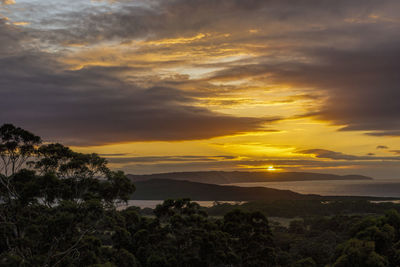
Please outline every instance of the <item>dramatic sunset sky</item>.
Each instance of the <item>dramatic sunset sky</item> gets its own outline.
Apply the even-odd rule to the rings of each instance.
[[[96,152],[108,158],[112,167],[132,173],[209,170],[304,171],[345,174],[363,174],[378,178],[400,178],[400,0],[173,0],[101,1],[79,0],[0,0],[0,123],[11,123],[31,131],[52,142],[61,142],[80,152]]]

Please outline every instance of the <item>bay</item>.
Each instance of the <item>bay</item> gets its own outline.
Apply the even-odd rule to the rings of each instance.
[[[376,179],[374,180],[338,180],[316,181],[298,181],[276,182],[264,182],[240,183],[228,184],[231,185],[245,187],[265,187],[292,191],[304,194],[316,194],[326,196],[364,196],[387,197],[400,197],[400,179]]]

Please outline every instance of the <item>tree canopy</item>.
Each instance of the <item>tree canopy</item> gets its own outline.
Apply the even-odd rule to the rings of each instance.
[[[93,246],[97,240],[108,228],[110,218],[115,216],[115,203],[121,201],[127,201],[134,190],[134,186],[125,176],[122,172],[114,172],[107,168],[106,160],[95,154],[83,154],[75,152],[60,144],[43,144],[39,137],[27,131],[9,124],[5,124],[0,129],[0,155],[1,159],[0,172],[0,235],[1,263],[6,265],[31,266],[49,266],[71,264],[82,257],[83,248]]]
[[[75,152],[60,144],[42,144],[41,139],[33,134],[8,124],[0,128],[0,137],[2,166],[0,197],[0,265],[7,266],[175,266],[275,266],[275,257],[272,237],[267,218],[259,212],[249,213],[237,210],[227,214],[222,220],[210,218],[198,204],[187,199],[167,200],[153,211],[154,217],[141,216],[134,206],[121,211],[117,210],[115,204],[121,201],[127,201],[134,190],[134,186],[122,172],[111,171],[107,166],[107,161],[95,154],[83,154]]]
[[[0,266],[29,266],[158,267],[235,266],[239,267],[282,266],[383,267],[400,266],[400,206],[395,204],[388,206],[398,208],[387,211],[383,216],[371,215],[376,209],[367,208],[371,205],[359,200],[343,201],[321,204],[319,200],[255,202],[237,206],[222,204],[206,210],[188,199],[167,199],[153,210],[145,212],[136,206],[118,210],[116,203],[128,201],[136,188],[122,171],[111,171],[107,166],[107,161],[96,154],[84,154],[76,152],[61,144],[42,143],[41,138],[27,131],[6,123],[0,130]],[[265,214],[283,216],[289,215],[298,216],[285,226],[273,221],[271,225]],[[339,214],[345,207],[353,213],[359,211],[369,213],[344,216]],[[337,212],[334,216],[326,211]]]

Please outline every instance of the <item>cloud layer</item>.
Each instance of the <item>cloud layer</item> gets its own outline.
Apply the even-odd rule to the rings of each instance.
[[[144,88],[120,79],[122,73],[135,72],[135,68],[125,67],[88,67],[78,70],[68,70],[56,60],[54,55],[25,48],[20,45],[29,38],[15,28],[0,21],[0,34],[3,41],[0,45],[0,68],[4,71],[0,73],[1,88],[0,93],[0,105],[2,109],[0,121],[17,124],[41,134],[47,139],[63,141],[69,144],[90,145],[135,141],[204,139],[218,136],[236,134],[244,132],[261,130],[264,123],[269,121],[264,118],[235,117],[213,112],[205,108],[193,106],[194,100],[190,93],[168,87],[150,87]]]
[[[203,140],[217,137],[256,132],[307,139],[301,135],[291,136],[285,134],[308,127],[317,133],[317,128],[297,124],[296,119],[307,118],[309,123],[322,127],[333,124],[341,133],[358,132],[378,141],[368,143],[377,155],[358,146],[359,151],[348,153],[310,147],[325,147],[325,136],[321,136],[321,145],[309,140],[295,147],[306,159],[290,161],[290,166],[327,167],[345,167],[397,160],[398,150],[388,150],[388,146],[396,148],[395,141],[385,142],[389,137],[400,137],[400,57],[400,21],[398,17],[400,2],[396,0],[298,0],[249,0],[95,1],[73,0],[66,4],[61,0],[21,1],[2,0],[0,7],[0,123],[10,122],[35,132],[46,139],[79,146],[113,144],[121,142]],[[163,159],[157,156],[113,159],[113,164],[147,164],[153,161],[173,167],[184,164],[216,166],[220,163],[229,166],[262,166],[270,163],[284,165],[284,160],[278,158],[268,159],[250,158],[246,161],[218,151],[214,154],[230,157],[196,158],[171,156]],[[266,136],[261,142],[287,142],[282,139]],[[394,153],[390,158],[384,155],[388,152]]]

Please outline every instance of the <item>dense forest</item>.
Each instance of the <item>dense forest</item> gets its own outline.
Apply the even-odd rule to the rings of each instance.
[[[136,188],[123,173],[111,171],[107,166],[107,161],[95,154],[83,154],[75,152],[60,144],[42,144],[41,138],[20,128],[7,124],[0,127],[0,266],[142,266],[286,266],[371,266],[400,266],[400,217],[398,204],[373,204],[361,199],[333,199],[328,203],[323,203],[319,200],[289,200],[257,202],[250,202],[240,206],[220,204],[208,209],[203,208],[188,199],[169,199],[149,212],[133,206],[119,211],[116,204],[129,200]],[[281,222],[269,216],[292,218]]]

